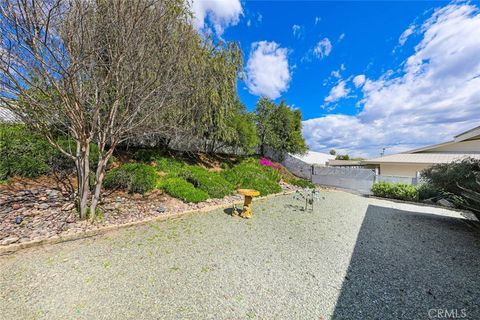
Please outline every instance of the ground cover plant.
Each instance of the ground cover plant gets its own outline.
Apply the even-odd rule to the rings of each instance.
[[[173,197],[178,198],[186,202],[198,203],[204,201],[209,198],[208,193],[196,187],[191,183],[181,178],[177,177],[171,177],[160,181],[158,187],[166,192]]]
[[[234,189],[234,185],[227,180],[225,178],[220,172],[213,172],[199,166],[194,166],[190,165],[185,167],[179,174],[179,178],[180,177],[191,183],[196,187],[208,193],[211,198],[222,198],[228,195],[233,193]]]
[[[281,177],[280,173],[276,170],[270,167],[261,165],[257,159],[253,158],[250,158],[243,161],[239,164],[222,172],[225,178],[237,188],[255,189],[259,191],[261,195],[268,195],[268,194],[280,192],[281,188],[279,184]]]

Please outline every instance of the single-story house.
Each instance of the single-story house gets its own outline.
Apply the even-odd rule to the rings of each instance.
[[[362,161],[364,165],[372,165],[376,167],[380,175],[384,176],[407,177],[418,177],[420,171],[433,165],[443,163],[448,163],[470,157],[480,159],[480,126],[479,126],[462,133],[456,136],[450,141],[420,148],[400,153]]]

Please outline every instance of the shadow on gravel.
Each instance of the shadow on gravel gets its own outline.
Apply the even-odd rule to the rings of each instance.
[[[370,205],[365,215],[350,263],[334,312],[333,319],[415,319],[444,318],[448,311],[449,318],[480,319],[480,234],[460,219],[431,214],[412,212]]]

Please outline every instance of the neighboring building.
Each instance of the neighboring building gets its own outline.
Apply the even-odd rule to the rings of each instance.
[[[397,154],[390,155],[368,160],[362,161],[363,164],[370,165],[374,165],[378,170],[378,174],[384,176],[407,177],[418,177],[419,172],[435,164],[448,163],[470,157],[480,159],[480,126],[455,136],[452,141],[424,147]]]
[[[337,160],[333,159],[335,160],[330,160],[327,162],[327,166],[334,167],[342,167],[357,168],[361,168],[365,167],[361,160]]]
[[[335,155],[331,155],[329,154],[311,151],[309,149],[306,154],[302,155],[290,155],[308,164],[315,165],[324,166],[330,161],[335,159]]]

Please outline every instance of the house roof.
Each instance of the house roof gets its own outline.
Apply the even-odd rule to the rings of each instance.
[[[399,153],[378,158],[362,161],[362,163],[367,164],[377,164],[381,163],[400,164],[429,164],[448,163],[470,157],[480,160],[480,154],[476,153],[469,154],[465,153],[408,153],[410,154],[403,153]]]
[[[294,157],[303,161],[309,164],[318,164],[325,165],[327,161],[334,159],[335,159],[335,156],[329,154],[311,151],[309,151],[304,155],[291,155]]]
[[[22,121],[11,111],[4,107],[0,106],[0,123],[18,123]]]
[[[478,126],[464,132],[454,136],[454,142],[458,142],[468,140],[474,138],[480,138],[480,126]]]
[[[361,165],[361,162],[363,161],[355,160],[329,160],[328,163],[329,166],[356,166]]]

